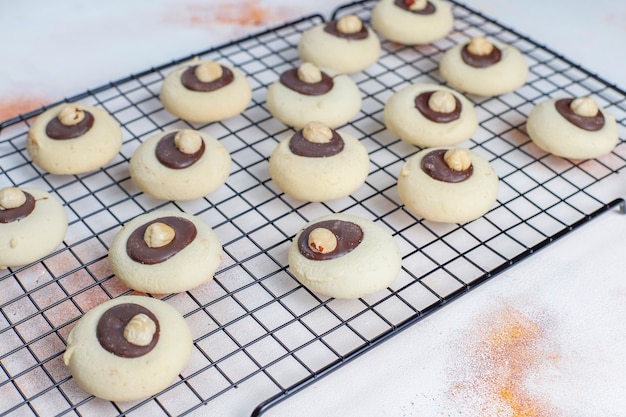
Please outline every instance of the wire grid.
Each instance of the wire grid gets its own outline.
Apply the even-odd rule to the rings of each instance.
[[[626,94],[556,54],[460,4],[453,3],[455,30],[445,39],[428,46],[406,47],[384,41],[380,62],[354,77],[364,96],[362,111],[344,130],[359,138],[370,152],[371,172],[365,184],[350,197],[325,203],[301,203],[281,193],[268,176],[268,158],[278,142],[294,132],[269,116],[264,100],[266,89],[283,71],[298,64],[296,45],[302,32],[324,21],[317,15],[198,54],[203,59],[219,60],[243,69],[253,88],[253,102],[242,115],[220,123],[198,125],[186,123],[168,114],[157,99],[162,80],[182,59],[69,99],[105,108],[122,125],[124,141],[119,155],[104,168],[81,176],[50,176],[31,164],[25,150],[26,134],[35,113],[0,124],[0,186],[27,186],[49,190],[64,203],[71,221],[63,246],[40,262],[0,273],[0,415],[179,415],[212,413],[225,416],[263,413],[265,407],[253,408],[269,397],[280,400],[367,349],[493,275],[605,207],[610,199],[601,184],[624,166],[626,150],[622,141],[612,153],[597,160],[576,162],[550,156],[532,145],[524,130],[525,118],[535,104],[550,97],[591,96],[618,119],[621,138],[625,136]],[[196,215],[211,225],[224,245],[224,261],[212,282],[182,294],[158,296],[182,312],[193,332],[194,348],[190,364],[170,388],[147,400],[130,403],[112,403],[93,398],[75,384],[62,360],[68,333],[82,314],[99,303],[131,292],[113,276],[106,258],[110,242],[123,224],[141,213],[161,208],[176,209]],[[514,45],[522,51],[530,65],[529,83],[514,93],[492,98],[469,97],[475,104],[481,126],[467,146],[491,161],[501,180],[497,204],[484,217],[463,225],[430,223],[415,218],[401,206],[394,184],[404,160],[419,150],[388,134],[382,122],[382,109],[388,97],[411,82],[443,83],[436,69],[446,48],[475,36],[484,36]],[[289,273],[286,254],[294,235],[307,221],[332,212],[348,212],[379,222],[396,238],[404,258],[400,276],[387,290],[358,300],[331,300],[305,290]],[[140,143],[159,131],[192,127],[216,136],[230,152],[235,166],[225,186],[206,198],[188,202],[162,202],[140,193],[129,178],[128,160]],[[374,1],[340,7],[335,16],[356,13],[367,22]]]

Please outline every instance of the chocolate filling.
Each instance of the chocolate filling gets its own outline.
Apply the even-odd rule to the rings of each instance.
[[[340,153],[344,147],[344,142],[340,135],[336,131],[331,130],[333,135],[331,140],[326,143],[316,143],[308,141],[303,135],[302,130],[298,130],[291,138],[289,142],[289,148],[293,154],[305,157],[317,158],[324,157],[329,157]]]
[[[298,76],[298,68],[293,68],[282,73],[280,77],[280,82],[290,89],[304,95],[315,96],[323,95],[332,89],[334,85],[333,79],[328,75],[322,71],[322,80],[316,83],[307,83],[301,80]]]
[[[412,10],[411,11],[410,6],[416,2],[413,0],[395,0],[394,4],[402,9],[410,12],[415,14],[424,15],[428,15],[436,13],[436,7],[429,1],[424,9]]]
[[[430,107],[428,103],[430,98],[436,91],[431,91],[429,92],[424,92],[418,95],[415,99],[415,107],[427,119],[437,123],[447,123],[459,119],[461,113],[462,107],[460,100],[455,96],[453,95],[455,102],[455,109],[451,112],[447,113],[434,111]]]
[[[141,226],[131,233],[126,246],[127,253],[131,259],[142,264],[152,265],[163,262],[175,255],[189,245],[195,238],[197,234],[197,230],[194,224],[189,220],[179,217],[168,216],[156,219]],[[161,247],[152,248],[147,245],[144,240],[144,235],[147,228],[152,224],[157,222],[161,222],[173,228],[175,232],[175,237],[171,242]]]
[[[301,254],[308,259],[318,261],[328,260],[340,257],[350,252],[360,244],[363,238],[363,232],[360,226],[354,223],[340,220],[327,220],[313,224],[303,230],[298,240],[298,247]],[[318,253],[312,250],[308,244],[309,235],[315,228],[324,228],[330,230],[335,236],[337,240],[337,247],[333,251],[326,253]]]
[[[46,126],[46,134],[49,138],[59,140],[73,139],[81,136],[88,132],[92,127],[94,123],[94,117],[90,112],[83,110],[84,116],[83,120],[74,125],[68,126],[62,124],[58,117],[53,118]]]
[[[201,158],[205,151],[205,144],[203,140],[202,141],[200,149],[192,154],[186,154],[178,149],[175,142],[175,137],[178,132],[172,132],[159,140],[155,150],[155,156],[162,165],[172,169],[183,169],[192,165]]]
[[[198,79],[195,73],[197,66],[198,65],[187,68],[181,75],[181,82],[189,90],[201,92],[210,92],[223,87],[233,82],[234,78],[233,72],[228,68],[221,66],[222,70],[222,76],[214,81],[208,82],[203,82]]]
[[[605,122],[602,112],[598,110],[597,115],[588,117],[576,114],[571,108],[572,99],[560,99],[555,102],[555,106],[558,112],[568,121],[574,125],[584,130],[591,131],[597,131],[603,128]]]
[[[141,305],[130,303],[126,303],[116,305],[105,311],[98,322],[96,330],[96,336],[101,346],[109,352],[117,356],[127,358],[136,358],[144,355],[148,353],[155,347],[159,340],[160,328],[158,320],[154,314],[149,310]],[[145,346],[136,345],[127,341],[124,336],[124,330],[126,326],[136,314],[144,314],[150,318],[155,324],[156,330],[149,344]]]
[[[473,174],[473,166],[470,165],[468,169],[461,171],[457,171],[450,168],[444,159],[444,156],[447,151],[445,148],[440,150],[435,150],[428,153],[424,156],[421,162],[421,167],[424,172],[432,178],[436,180],[451,183],[458,183],[466,180]]]
[[[501,50],[494,45],[492,51],[487,55],[476,55],[469,52],[468,47],[469,44],[466,44],[461,51],[461,55],[463,60],[466,64],[476,68],[483,68],[488,67],[495,64],[501,60]]]
[[[335,20],[328,23],[324,26],[324,31],[334,36],[345,39],[354,40],[361,40],[366,39],[369,35],[367,29],[364,24],[359,31],[354,33],[345,33],[340,31],[337,27],[338,21]]]
[[[9,223],[21,220],[25,218],[34,210],[35,206],[35,199],[30,193],[24,192],[26,200],[21,206],[15,208],[7,209],[0,210],[0,223]]]

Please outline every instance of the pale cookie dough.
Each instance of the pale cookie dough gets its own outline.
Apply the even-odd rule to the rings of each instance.
[[[450,7],[438,0],[380,0],[373,10],[371,20],[373,28],[383,37],[395,42],[405,45],[422,45],[431,43],[446,36],[452,29],[454,20]]]
[[[380,42],[375,32],[365,26],[357,16],[349,15],[340,19],[318,25],[304,32],[298,44],[298,52],[302,62],[310,62],[319,67],[333,70],[345,74],[350,74],[362,71],[374,64],[379,58],[381,50]]]
[[[359,113],[362,101],[359,89],[350,76],[339,74],[331,70],[320,69],[310,63],[305,63],[299,67],[284,72],[278,80],[270,85],[267,91],[266,104],[272,116],[289,126],[299,129],[311,121],[319,121],[332,128],[336,128],[345,124]],[[289,87],[283,82],[293,82],[292,86],[298,90]]]
[[[224,120],[235,116],[243,112],[251,101],[252,94],[251,87],[244,74],[237,68],[211,61],[193,61],[177,68],[164,79],[160,93],[160,99],[165,109],[170,113],[186,121],[197,123],[206,123]]]
[[[8,187],[0,190],[0,269],[30,264],[42,258],[55,250],[64,239],[68,225],[68,221],[66,211],[58,200],[48,193],[37,189]]]
[[[378,292],[388,287],[398,276],[402,260],[399,248],[393,237],[381,226],[371,221],[353,215],[341,214],[331,214],[309,222],[295,237],[288,253],[289,269],[302,285],[316,293],[335,298],[354,299]]]
[[[176,378],[186,367],[190,359],[192,348],[192,336],[189,327],[180,313],[174,308],[163,301],[145,296],[125,296],[104,302],[83,315],[69,334],[67,345],[63,358],[77,384],[90,394],[109,401],[134,401],[144,399],[160,392],[172,384]]]
[[[96,107],[77,103],[64,103],[48,110],[37,117],[29,131],[26,146],[29,155],[35,165],[52,174],[79,174],[95,170],[102,167],[112,160],[118,153],[122,144],[122,131],[117,121],[104,110]]]
[[[409,143],[421,147],[451,146],[469,139],[476,131],[478,127],[477,117],[472,103],[461,94],[451,89],[433,84],[417,84],[405,87],[390,97],[384,107],[383,119],[386,127],[392,134]]]
[[[344,132],[336,132],[319,122],[311,122],[292,136],[281,141],[274,150],[269,161],[269,169],[271,178],[285,194],[302,201],[313,202],[328,201],[347,196],[358,189],[365,181],[369,172],[369,157],[366,149],[357,139]]]
[[[528,117],[526,126],[529,136],[536,145],[547,152],[561,157],[573,159],[592,159],[610,153],[619,141],[617,124],[614,116],[597,106],[596,102],[590,98],[577,99],[552,99],[544,101],[534,107]],[[566,112],[568,117],[579,124],[572,123],[557,110],[558,102]],[[586,124],[587,128],[580,127]]]
[[[480,217],[489,211],[496,201],[498,192],[498,177],[489,162],[474,152],[458,148],[435,148],[422,150],[407,160],[402,169],[398,179],[398,188],[399,196],[408,211],[420,218],[436,222],[457,223],[465,223]],[[432,170],[443,179],[435,179],[424,171],[425,164],[427,169]]]
[[[150,138],[135,150],[130,161],[130,177],[141,191],[156,198],[167,200],[190,200],[200,198],[214,192],[226,182],[231,170],[232,163],[229,153],[219,141],[208,134],[193,130],[184,129],[177,131],[162,132]]]
[[[141,215],[133,219],[120,230],[111,244],[108,255],[113,273],[131,289],[153,294],[178,293],[192,289],[213,279],[214,274],[221,263],[223,250],[217,236],[209,226],[198,218],[182,212],[161,210]]]
[[[528,74],[528,65],[519,50],[512,46],[497,42],[490,42],[482,38],[474,38],[470,42],[454,46],[446,51],[440,63],[439,71],[444,80],[460,91],[481,96],[495,96],[512,92],[525,84]],[[484,67],[475,67],[465,62],[462,56],[462,51],[467,47],[471,51],[475,51],[479,61],[483,62]],[[499,51],[500,55],[499,61],[488,65],[488,59],[494,57]]]

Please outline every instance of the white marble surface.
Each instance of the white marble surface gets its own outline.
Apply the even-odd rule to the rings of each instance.
[[[626,217],[612,211],[510,270],[269,411],[267,416],[421,416],[544,417],[623,416],[626,405],[625,321],[626,317]],[[120,0],[105,2],[62,0],[54,2],[27,0],[0,3],[0,49],[3,63],[0,67],[0,120],[136,72],[311,12],[315,8],[326,15],[341,2],[325,0],[300,5],[286,0],[244,1],[245,10],[234,9],[231,2],[158,0],[129,2]],[[467,4],[544,44],[622,88],[626,88],[626,3],[615,0],[601,0],[591,3],[560,0],[512,2],[497,0],[473,0]],[[525,335],[516,345],[493,339],[497,328]],[[614,176],[607,186],[616,197],[626,195],[624,176]],[[502,354],[503,345],[516,356]],[[512,358],[525,362],[503,364]]]

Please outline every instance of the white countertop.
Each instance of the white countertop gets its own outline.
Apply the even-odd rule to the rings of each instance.
[[[534,417],[623,416],[626,409],[626,334],[623,324],[626,320],[626,218],[615,211],[606,214],[444,308],[265,413],[269,416],[494,416]],[[228,2],[200,1],[176,2],[172,0],[97,3],[74,0],[50,2],[27,0],[0,4],[0,39],[3,64],[0,68],[0,116],[2,120],[137,72],[312,12],[314,6],[326,16],[341,2],[324,0],[304,5],[285,0],[243,1],[244,12]],[[626,25],[626,3],[609,0],[592,2],[550,1],[503,2],[499,0],[473,0],[468,5],[560,53],[619,87],[626,89]],[[626,177],[617,174],[607,185],[615,197],[626,196]],[[499,340],[498,330],[506,329],[510,340]]]

